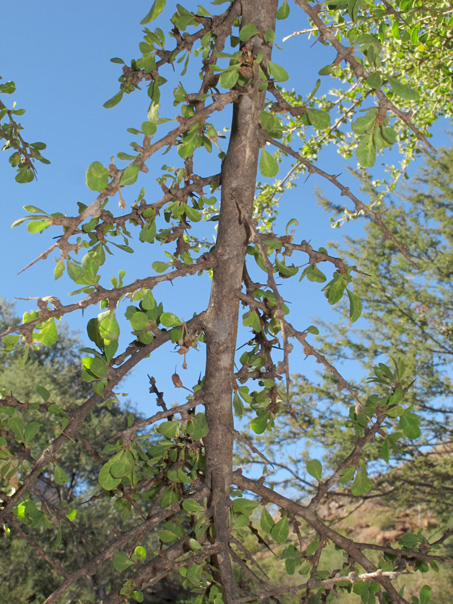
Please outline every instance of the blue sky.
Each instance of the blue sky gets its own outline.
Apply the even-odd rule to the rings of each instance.
[[[110,57],[122,57],[126,63],[139,56],[138,45],[142,38],[140,21],[149,10],[151,3],[113,0],[80,1],[76,3],[26,0],[4,4],[2,8],[2,35],[0,39],[0,71],[3,81],[14,80],[18,89],[12,97],[6,97],[5,102],[17,101],[17,106],[27,108],[22,120],[27,141],[44,141],[49,147],[43,154],[52,161],[50,166],[39,165],[38,181],[27,185],[14,183],[14,172],[7,162],[7,153],[0,155],[2,263],[0,269],[0,295],[8,299],[56,295],[65,303],[73,300],[65,294],[77,287],[65,276],[56,283],[53,278],[54,261],[52,257],[17,275],[19,271],[52,244],[59,230],[51,229],[39,235],[29,235],[24,225],[12,231],[9,225],[23,214],[22,205],[32,204],[51,212],[60,211],[72,216],[76,211],[76,202],[90,203],[95,195],[85,186],[85,171],[92,161],[101,161],[105,166],[118,151],[128,151],[132,136],[125,131],[129,127],[139,126],[146,118],[149,101],[145,91],[127,95],[119,106],[109,110],[102,108],[103,103],[118,91],[121,66],[111,63]],[[330,229],[329,216],[316,207],[313,187],[320,186],[333,201],[341,202],[339,195],[330,185],[313,177],[285,195],[282,202],[280,226],[294,216],[298,219],[297,238],[310,240],[316,248],[330,241],[361,232],[359,223],[348,224],[340,231]],[[274,53],[274,61],[283,64],[292,77],[286,87],[295,87],[305,94],[311,92],[319,69],[334,59],[332,51],[318,44],[310,50],[312,42],[301,36],[281,42],[291,31],[307,26],[300,11],[293,6],[291,16],[286,22],[280,22],[276,40],[285,50]],[[184,382],[190,385],[203,369],[203,353],[191,353],[188,372],[181,371],[182,358],[169,349],[134,371],[121,390],[128,392],[131,400],[145,413],[155,406],[147,391],[147,372],[157,378],[159,388],[165,390],[168,404],[182,400],[181,391],[175,391],[168,379],[176,365]],[[167,309],[188,320],[193,312],[206,306],[209,293],[209,281],[195,277],[176,285],[164,284],[157,290]],[[292,299],[291,314],[300,329],[312,323],[310,316],[317,314],[327,321],[335,316],[316,283],[298,290],[297,282],[287,290]],[[121,268],[127,270],[126,281],[152,273],[151,262],[163,258],[161,249],[151,250],[142,246],[137,255],[130,257],[122,252],[105,266],[106,281]],[[142,185],[147,188],[147,200],[159,191],[154,181],[167,158],[156,158],[150,165],[150,174],[141,176],[136,188],[129,187],[125,199],[129,205]],[[345,174],[344,179],[348,181],[344,159],[328,149],[321,157],[319,165],[328,171]],[[314,364],[304,361],[302,354],[297,354],[292,362],[292,370],[310,374]],[[83,330],[87,317],[99,312],[95,310],[85,316],[68,317],[71,328]],[[167,8],[156,24],[166,30],[175,2],[168,2]],[[164,96],[160,116],[172,117],[176,110]],[[179,84],[179,75],[167,69],[169,93]],[[215,156],[206,158],[205,174],[216,172]],[[36,303],[19,301],[16,306],[19,313],[34,308]],[[224,126],[229,127],[230,111],[226,109],[220,116]],[[435,134],[436,144],[443,144],[447,140],[440,130]],[[198,3],[186,2],[185,7],[195,9]],[[358,192],[358,183],[351,180],[350,185]]]

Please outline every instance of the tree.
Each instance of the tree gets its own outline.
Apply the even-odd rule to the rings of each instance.
[[[110,502],[95,498],[99,461],[94,454],[111,435],[125,428],[132,410],[126,406],[123,410],[116,406],[111,408],[96,409],[84,423],[80,436],[89,446],[87,450],[80,442],[69,442],[59,460],[60,467],[71,474],[70,486],[62,485],[58,478],[47,473],[41,476],[31,490],[29,499],[22,507],[24,517],[18,511],[18,519],[3,536],[0,569],[2,585],[1,602],[20,602],[41,601],[59,586],[58,565],[50,566],[46,551],[72,567],[90,560],[94,553],[102,551],[113,527],[105,519],[114,517],[117,527],[130,525],[130,509],[111,509]],[[36,440],[39,433],[40,442],[38,446],[43,447],[53,438],[52,419],[55,415],[50,400],[66,400],[70,404],[81,404],[90,393],[90,385],[80,378],[80,342],[62,329],[58,342],[53,346],[30,351],[24,373],[23,351],[17,350],[15,355],[1,353],[0,382],[7,392],[13,392],[15,399],[29,402],[27,406],[20,404],[20,414],[15,414],[8,427],[20,431],[21,422],[27,425],[26,438],[30,455],[34,452],[31,442]],[[107,587],[120,584],[111,565],[104,565],[100,582],[88,577],[77,589],[77,597],[102,600]],[[12,306],[0,299],[0,324],[3,331],[10,324],[21,324]],[[1,483],[1,493],[8,495],[18,486],[18,475],[15,473]],[[169,594],[175,594],[175,587],[166,582],[164,587]],[[14,453],[19,457],[28,452],[17,448]],[[71,522],[77,522],[77,530],[73,532],[69,529]],[[4,466],[11,462],[11,457],[2,456]],[[42,523],[41,509],[48,520]],[[185,595],[180,585],[176,592]]]
[[[350,246],[344,251],[337,244],[335,251],[352,263],[360,257],[360,267],[365,273],[365,278],[357,282],[354,290],[364,302],[361,318],[366,320],[364,327],[352,327],[348,321],[334,325],[317,322],[323,333],[323,346],[328,356],[347,368],[347,361],[359,362],[364,368],[364,379],[354,384],[363,397],[368,387],[366,377],[381,360],[403,358],[407,373],[418,378],[405,396],[418,412],[424,437],[405,449],[390,451],[398,463],[405,461],[406,472],[414,477],[415,468],[406,462],[408,455],[421,461],[425,456],[420,453],[430,446],[433,450],[451,440],[451,415],[448,403],[451,393],[451,379],[449,374],[451,363],[451,218],[452,176],[451,167],[452,153],[450,149],[440,149],[438,156],[426,155],[426,165],[415,175],[412,183],[386,202],[386,221],[393,231],[400,229],[400,239],[411,253],[417,267],[399,254],[393,243],[385,240],[380,229],[374,223],[367,223],[365,237],[347,241]],[[333,407],[338,401],[347,402],[347,397],[335,391],[333,375],[325,374],[319,387],[300,376],[290,401],[297,408],[281,418],[297,427],[299,409],[306,414],[312,408],[310,438],[317,438],[324,430],[323,443],[329,455],[339,450],[344,442],[338,434],[325,434],[327,415],[332,426],[337,412]],[[417,492],[411,492],[406,482],[393,486],[414,503],[425,501],[440,508],[448,504],[449,498],[445,492],[427,495],[421,484],[417,484]],[[369,179],[362,180],[363,190],[374,203],[379,203],[380,195]],[[320,195],[320,201],[342,220],[343,208]],[[290,437],[280,426],[279,439],[284,443]],[[438,487],[447,480],[442,474],[432,480]],[[318,406],[323,397],[328,401],[324,409]],[[323,421],[319,423],[315,415],[322,415]],[[342,308],[346,320],[348,308]],[[300,436],[292,435],[291,440],[297,440]]]
[[[452,244],[451,234],[452,166],[452,149],[440,149],[437,157],[427,154],[425,164],[408,186],[386,201],[386,222],[393,230],[400,230],[400,238],[419,267],[415,269],[382,235],[381,230],[372,223],[368,224],[363,238],[348,241],[348,249],[335,248],[336,253],[352,262],[360,257],[360,267],[367,276],[356,283],[355,291],[364,302],[362,316],[366,326],[353,328],[347,320],[348,308],[341,309],[345,320],[334,325],[316,320],[322,334],[323,349],[335,365],[364,378],[350,380],[360,397],[365,397],[369,387],[368,377],[375,366],[389,358],[404,359],[405,371],[417,378],[406,394],[406,399],[420,419],[421,438],[400,442],[398,447],[389,447],[382,462],[383,452],[378,443],[367,450],[367,464],[375,470],[370,477],[375,486],[367,493],[355,494],[353,485],[339,485],[328,494],[330,506],[338,506],[335,525],[347,518],[362,518],[364,504],[376,499],[404,513],[415,509],[421,526],[436,519],[440,522],[449,522],[453,501],[447,485],[451,484],[452,470],[451,449],[452,425],[449,401],[451,397],[451,266]],[[294,489],[303,497],[312,496],[315,487],[306,480],[306,462],[309,457],[309,448],[304,454],[287,458],[274,450],[294,450],[301,443],[301,429],[308,444],[323,449],[323,464],[333,469],[343,457],[345,447],[353,445],[353,438],[338,419],[343,415],[347,420],[348,396],[336,390],[334,376],[322,373],[319,382],[295,375],[287,410],[276,418],[276,431],[265,435],[266,455],[281,462],[268,472],[267,479],[279,488]],[[374,203],[379,203],[380,195],[369,179],[362,180],[363,190]],[[343,208],[320,195],[320,200],[342,220]],[[446,585],[438,582],[438,597],[445,593]],[[265,463],[257,457],[253,463]],[[453,584],[450,574],[447,585]]]
[[[442,512],[448,517],[452,502],[450,494],[442,487],[449,482],[451,470],[448,455],[441,465],[431,460],[448,448],[452,433],[451,412],[449,405],[452,387],[450,374],[452,349],[451,316],[451,263],[452,253],[451,222],[452,176],[451,163],[453,156],[451,149],[440,149],[438,156],[426,155],[426,164],[414,178],[413,183],[387,202],[386,223],[401,230],[400,238],[417,264],[417,269],[398,254],[393,244],[383,239],[381,231],[372,224],[366,226],[366,237],[349,242],[349,249],[340,254],[350,259],[361,258],[361,267],[367,274],[367,278],[357,283],[356,292],[365,302],[362,316],[367,322],[367,329],[352,329],[346,324],[333,330],[325,324],[322,332],[331,332],[331,342],[323,341],[330,357],[341,363],[352,359],[361,363],[368,374],[379,361],[388,358],[403,358],[407,373],[418,377],[407,394],[407,400],[417,410],[424,438],[406,447],[389,452],[401,469],[397,481],[392,487],[391,495],[394,501],[396,493],[405,502],[428,504],[438,513]],[[303,386],[298,396],[310,396],[316,400],[328,396],[327,415],[335,399],[327,376],[320,388]],[[380,197],[368,179],[364,183],[364,190],[375,201]],[[364,393],[367,387],[364,380],[354,387]],[[328,451],[332,454],[334,445],[330,443]],[[383,480],[382,489],[389,486]],[[330,208],[342,213],[341,208]]]
[[[86,183],[96,196],[90,205],[79,204],[77,215],[49,214],[33,205],[26,206],[29,233],[61,226],[61,236],[38,260],[58,251],[55,278],[66,274],[86,297],[71,305],[52,297],[38,300],[38,308],[1,334],[7,350],[24,341],[29,346],[48,346],[58,339],[56,319],[100,303],[101,313],[86,324],[93,347],[85,349],[82,378],[92,386],[92,393],[82,404],[53,403],[56,434],[48,446],[30,436],[34,429],[22,423],[16,400],[6,392],[2,402],[4,478],[17,473],[18,485],[3,497],[2,521],[13,531],[19,522],[46,525],[48,513],[29,497],[41,475],[65,486],[71,479],[60,460],[70,441],[93,448],[82,433],[87,416],[101,405],[116,405],[118,384],[133,367],[171,342],[184,357],[195,347],[206,350],[205,371],[185,401],[169,409],[153,375],[150,386],[162,410],[112,435],[103,450],[93,449],[99,464],[98,499],[117,510],[133,506],[133,526],[114,533],[102,552],[75,568],[45,553],[63,579],[46,603],[59,602],[87,576],[99,577],[110,559],[123,582],[119,592],[113,585],[103,602],[143,601],[145,591],[173,572],[180,571],[193,602],[232,602],[300,595],[307,601],[331,601],[338,590],[360,595],[363,602],[407,602],[393,585],[405,559],[434,564],[448,559],[439,551],[449,532],[432,544],[422,535],[390,549],[352,541],[333,529],[317,515],[321,500],[338,481],[352,481],[358,494],[371,489],[365,452],[377,439],[385,443],[418,436],[418,419],[403,399],[412,379],[381,365],[377,371],[381,386],[377,394],[361,398],[309,338],[316,330],[288,317],[283,279],[296,276],[302,262],[309,262],[301,274],[311,282],[323,282],[327,302],[334,305],[347,295],[352,321],[359,319],[362,303],[352,287],[357,270],[323,248],[316,250],[287,227],[286,235],[275,234],[277,197],[300,171],[325,177],[352,203],[354,211],[368,215],[408,261],[416,265],[403,241],[389,228],[381,212],[364,204],[336,177],[314,164],[320,148],[335,140],[347,156],[355,146],[359,164],[372,168],[377,154],[398,142],[407,161],[419,140],[430,148],[428,128],[438,115],[451,115],[451,82],[442,65],[451,43],[450,2],[403,0],[396,6],[367,0],[333,0],[318,6],[302,0],[278,6],[277,0],[234,0],[218,15],[201,6],[196,13],[176,5],[169,42],[161,28],[148,27],[165,9],[165,0],[156,0],[146,18],[140,58],[122,66],[119,92],[104,105],[110,109],[141,87],[147,87],[147,120],[133,130],[132,154],[118,153],[118,160],[129,162],[124,169],[113,159],[107,168],[97,160],[87,168]],[[336,377],[338,387],[349,392],[351,444],[333,471],[327,474],[318,459],[308,460],[307,471],[316,480],[314,497],[301,503],[264,485],[265,477],[251,479],[233,465],[233,440],[246,438],[235,428],[233,409],[240,415],[245,402],[253,411],[252,432],[271,431],[289,389],[290,338]],[[318,82],[301,96],[280,87],[289,77],[285,68],[272,60],[276,19],[286,19],[291,9],[299,20],[308,19],[313,35],[334,51],[331,63],[319,72],[341,80],[336,102],[329,102]],[[122,270],[107,289],[99,274],[107,253],[137,251],[136,228],[143,246],[154,251],[157,242],[165,246],[166,261],[155,259],[152,273],[126,284]],[[202,273],[211,276],[209,304],[192,317],[179,317],[159,297],[159,284]],[[250,540],[272,540],[279,559],[284,561],[289,583],[268,581],[250,552]],[[165,148],[176,168],[165,167],[157,180],[163,195],[151,202],[155,189],[143,189],[131,204],[126,187],[145,180],[149,164]],[[173,105],[180,108],[176,127],[168,126],[166,74],[182,64],[181,79],[193,68],[202,83],[180,82],[173,91]],[[321,568],[328,542],[341,550],[341,571]],[[212,174],[201,174],[204,151],[210,152],[219,145],[219,168]],[[291,157],[295,163],[287,180],[256,184],[258,166],[264,179],[274,178]],[[233,112],[227,148],[223,148],[220,112],[230,105]],[[14,153],[12,165],[22,169],[25,145]],[[238,336],[248,332],[246,349],[237,356]],[[116,196],[127,213],[115,216],[112,201]],[[133,341],[120,347],[120,331],[132,333]],[[160,541],[147,548],[143,544],[148,533]],[[429,602],[430,587],[424,586],[418,599]],[[215,246],[204,239],[210,225],[215,235]],[[333,268],[329,282],[317,264]],[[176,388],[185,387],[176,371],[172,378]],[[295,148],[295,133],[304,136],[300,150]],[[439,90],[433,105],[431,92],[436,84]],[[290,255],[301,259],[290,265]],[[279,386],[286,379],[286,394]]]

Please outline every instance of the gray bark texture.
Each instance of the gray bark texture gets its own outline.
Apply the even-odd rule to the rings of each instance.
[[[259,91],[256,72],[254,82],[234,103],[230,142],[221,173],[221,206],[217,241],[215,250],[216,264],[213,274],[212,287],[206,322],[207,354],[206,377],[204,395],[209,433],[206,439],[206,469],[207,483],[211,490],[209,505],[212,514],[217,543],[222,545],[221,552],[216,555],[217,565],[225,592],[224,599],[229,604],[238,597],[228,550],[229,536],[229,494],[232,476],[233,427],[232,399],[240,292],[248,237],[247,222],[252,217],[256,178],[260,147],[258,133],[260,112],[264,109],[265,92]],[[254,23],[260,32],[275,30],[275,16],[277,8],[277,0],[242,0],[242,26]],[[272,47],[256,36],[244,44],[244,52],[251,52],[253,57],[259,51],[269,61]]]

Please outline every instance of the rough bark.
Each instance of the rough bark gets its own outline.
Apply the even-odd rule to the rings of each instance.
[[[229,491],[232,479],[233,426],[232,395],[240,293],[244,262],[248,240],[247,221],[252,216],[256,177],[260,146],[257,134],[259,115],[265,105],[265,93],[252,84],[234,103],[231,133],[228,150],[223,164],[221,178],[221,205],[218,235],[215,251],[217,265],[213,273],[211,295],[206,319],[207,358],[204,395],[209,433],[206,439],[206,471],[207,483],[211,490],[209,505],[213,519],[217,542],[222,544],[222,550],[216,557],[216,562],[225,591],[224,598],[228,604],[238,597],[228,551],[229,535]],[[242,26],[252,23],[262,32],[275,28],[275,16],[278,0],[264,0],[258,3],[253,0],[243,0],[242,5]],[[268,60],[271,54],[271,46],[263,43],[256,35],[246,45],[254,53],[261,51]]]

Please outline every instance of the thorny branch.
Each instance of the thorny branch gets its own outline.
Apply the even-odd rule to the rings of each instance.
[[[253,218],[256,174],[260,149],[266,141],[297,160],[296,166],[327,179],[354,203],[356,210],[367,214],[415,268],[417,266],[408,251],[387,228],[380,213],[371,210],[334,176],[319,168],[286,145],[262,134],[259,115],[266,105],[265,86],[276,100],[269,109],[300,118],[308,109],[289,105],[264,68],[271,66],[271,35],[275,27],[276,0],[264,0],[258,4],[249,0],[235,0],[221,16],[192,16],[201,27],[191,35],[174,27],[172,33],[177,45],[173,50],[157,49],[154,54],[159,58],[151,72],[124,66],[121,90],[139,86],[141,81],[156,82],[164,65],[173,65],[176,51],[191,51],[194,44],[210,33],[211,43],[203,59],[199,91],[185,95],[184,102],[194,110],[191,117],[177,116],[178,125],[155,143],[146,135],[132,164],[148,173],[147,160],[161,150],[178,144],[178,139],[192,127],[206,122],[208,117],[232,104],[233,116],[229,146],[219,174],[202,178],[193,174],[193,157],[185,158],[184,186],[161,186],[164,195],[152,204],[143,200],[125,215],[114,217],[102,204],[118,192],[123,203],[121,179],[125,170],[110,164],[110,181],[91,204],[76,217],[49,217],[51,224],[65,229],[60,239],[29,266],[58,249],[64,260],[80,246],[70,242],[72,236],[83,234],[82,223],[89,218],[100,219],[95,231],[99,242],[104,243],[104,226],[114,226],[120,231],[129,223],[144,227],[147,210],[153,210],[156,216],[172,201],[184,202],[203,193],[204,187],[222,188],[217,244],[189,266],[179,260],[184,233],[190,228],[185,217],[173,226],[166,242],[178,240],[171,272],[136,280],[128,285],[110,290],[97,285],[83,301],[63,306],[57,298],[38,300],[39,317],[27,324],[10,327],[0,337],[18,332],[32,343],[34,328],[50,318],[58,318],[106,300],[111,311],[123,297],[144,288],[151,290],[159,283],[213,269],[211,295],[208,308],[183,325],[207,344],[206,374],[197,391],[184,403],[168,409],[154,378],[150,378],[150,392],[155,394],[161,410],[108,437],[107,442],[121,441],[124,452],[148,433],[139,432],[163,420],[172,421],[177,413],[185,422],[196,407],[204,404],[209,431],[203,438],[174,437],[174,455],[163,470],[160,466],[151,479],[140,479],[129,487],[121,484],[117,492],[94,493],[89,500],[104,499],[118,493],[135,509],[136,526],[122,532],[114,527],[114,536],[100,553],[71,573],[22,530],[12,515],[16,505],[32,493],[38,499],[36,483],[64,445],[77,439],[99,465],[105,460],[79,431],[86,417],[100,403],[115,397],[113,390],[136,365],[171,339],[171,330],[153,328],[153,341],[146,345],[134,342],[109,363],[106,387],[102,396],[94,393],[80,406],[73,404],[65,408],[70,422],[35,460],[27,448],[22,446],[16,457],[32,466],[12,495],[5,498],[0,517],[65,579],[44,604],[53,604],[77,580],[95,574],[102,563],[185,508],[185,501],[208,503],[201,520],[206,522],[207,532],[195,540],[198,550],[193,552],[193,523],[184,536],[130,574],[135,588],[149,588],[176,569],[198,563],[211,573],[207,590],[221,584],[225,604],[268,598],[275,600],[279,593],[297,594],[313,588],[334,589],[338,584],[375,581],[386,591],[395,604],[407,603],[391,584],[403,571],[381,571],[364,552],[370,550],[388,553],[402,560],[445,561],[449,558],[429,554],[431,546],[443,544],[452,534],[448,531],[434,544],[423,543],[419,552],[354,542],[318,518],[319,506],[347,468],[359,464],[366,446],[381,432],[385,414],[379,410],[330,477],[312,487],[316,492],[304,506],[264,486],[264,475],[253,481],[232,467],[234,437],[260,457],[259,464],[272,464],[255,444],[235,430],[231,404],[232,392],[251,379],[286,379],[287,397],[290,382],[289,369],[290,338],[298,339],[306,356],[311,356],[336,378],[339,390],[346,389],[355,402],[358,414],[365,410],[356,391],[322,353],[307,342],[307,332],[297,331],[286,318],[283,309],[284,301],[274,277],[275,268],[268,257],[265,241],[279,240],[284,256],[296,251],[307,254],[310,266],[329,261],[342,275],[358,268],[347,267],[343,260],[314,249],[306,240],[294,244],[292,236],[261,235]],[[248,566],[247,562],[267,576],[248,549],[230,530],[232,484],[255,495],[262,503],[275,505],[289,516],[301,556],[304,548],[298,518],[307,523],[322,540],[309,558],[313,570],[306,584],[268,590],[266,583]],[[258,33],[240,38],[241,74],[248,73],[249,81],[222,93],[218,91],[219,75],[214,69],[235,26],[257,28]],[[263,313],[252,340],[266,364],[261,368],[251,368],[247,363],[235,370],[239,303]],[[304,0],[295,0],[314,23],[322,40],[330,42],[337,52],[336,64],[346,60],[359,82],[370,76],[367,70],[354,58],[353,49],[340,44],[335,28],[326,26],[320,17],[320,5],[310,5]],[[321,556],[329,540],[345,551],[351,561],[365,569],[365,573],[338,574],[322,581],[316,577]],[[246,255],[249,244],[256,246],[265,266],[268,286],[277,300],[275,308],[252,297],[256,285],[247,272]],[[169,472],[184,470],[183,440],[204,460],[192,478],[170,481],[179,500],[159,509],[162,496],[161,477],[169,483]],[[433,151],[425,136],[412,124],[410,115],[399,110],[380,89],[376,89],[380,116],[393,112]],[[260,586],[261,592],[245,597],[236,579],[232,562],[237,564]],[[269,319],[279,319],[284,362],[274,364],[270,354],[280,341],[278,336],[267,338]],[[134,497],[153,483],[158,492],[145,514]],[[0,401],[0,407],[24,411],[30,406],[11,395]],[[275,417],[279,406],[274,385],[268,408]],[[124,593],[110,593],[104,604],[121,604]],[[270,548],[250,521],[248,527],[260,542]],[[53,402],[40,403],[38,412],[49,412]],[[61,521],[65,510],[52,510]],[[234,544],[245,560],[232,548]],[[392,7],[383,0],[389,12]]]

